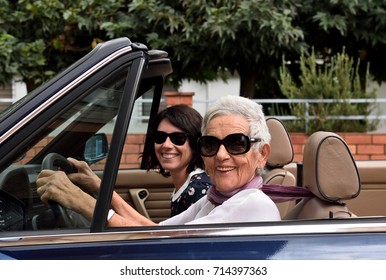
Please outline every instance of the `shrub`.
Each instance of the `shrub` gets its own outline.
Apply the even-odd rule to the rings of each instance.
[[[279,86],[284,96],[290,99],[314,99],[316,103],[309,103],[308,109],[305,103],[289,103],[290,114],[299,118],[295,121],[285,121],[290,131],[304,131],[310,133],[320,130],[334,131],[339,132],[362,132],[375,130],[379,122],[378,120],[369,120],[367,117],[370,113],[376,111],[377,107],[375,99],[377,96],[377,89],[374,88],[370,90],[368,86],[369,74],[369,66],[368,64],[362,82],[359,73],[359,61],[354,65],[353,59],[348,56],[343,49],[342,53],[337,54],[328,60],[318,60],[313,50],[310,57],[307,57],[302,52],[299,63],[300,69],[300,75],[295,80],[288,69],[284,60],[280,70],[280,77]],[[350,99],[366,99],[365,103],[350,103]],[[326,99],[334,99],[334,101],[329,103],[323,103],[319,101]],[[358,116],[366,116],[360,120]]]

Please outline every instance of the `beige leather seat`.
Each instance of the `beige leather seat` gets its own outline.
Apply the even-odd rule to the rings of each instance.
[[[266,120],[271,136],[271,152],[267,161],[266,168],[266,173],[262,176],[265,184],[272,184],[290,186],[296,186],[296,178],[292,173],[284,169],[284,166],[292,162],[294,154],[292,143],[288,132],[282,122],[278,119],[269,116]],[[289,210],[295,205],[295,201],[289,201],[287,202],[277,203],[281,216],[284,217]]]
[[[352,199],[358,196],[361,188],[360,175],[352,155],[345,141],[338,135],[331,132],[319,131],[310,136],[305,146],[303,157],[303,185],[313,193],[315,197],[302,199],[285,217],[286,220],[299,219],[347,218],[356,216],[347,207],[344,201]]]

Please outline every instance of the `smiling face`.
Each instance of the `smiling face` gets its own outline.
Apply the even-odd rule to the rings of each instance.
[[[226,192],[232,191],[243,186],[256,176],[256,170],[259,168],[264,168],[269,152],[269,146],[267,143],[261,151],[251,148],[246,154],[236,155],[229,154],[223,145],[221,145],[217,154],[211,157],[203,157],[206,170],[211,178],[213,184],[219,192]],[[249,125],[246,119],[242,116],[232,114],[234,115],[220,115],[215,117],[208,123],[205,135],[213,136],[219,139],[224,139],[227,135],[235,133],[242,133],[246,135],[250,135]]]
[[[192,159],[192,153],[191,149],[189,145],[189,139],[187,138],[185,143],[180,146],[172,143],[169,137],[167,137],[164,143],[158,144],[154,142],[155,152],[158,160],[163,168],[171,173],[171,175],[175,174],[180,173],[186,174],[186,170],[189,164]],[[170,123],[170,121],[166,119],[163,119],[158,126],[158,130],[169,134],[175,132],[183,132],[182,130]]]

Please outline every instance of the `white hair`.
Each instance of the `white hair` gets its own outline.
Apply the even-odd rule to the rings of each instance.
[[[201,130],[203,135],[205,135],[207,130],[207,126],[210,121],[215,117],[221,115],[240,115],[244,117],[247,121],[249,126],[250,132],[250,137],[257,138],[261,139],[260,143],[257,143],[257,148],[261,147],[265,144],[270,144],[271,136],[268,129],[265,118],[262,105],[259,104],[247,98],[239,96],[226,95],[220,98],[213,103],[209,108],[204,116]]]

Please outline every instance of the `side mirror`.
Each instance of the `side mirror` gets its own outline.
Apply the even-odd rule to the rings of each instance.
[[[90,165],[91,165],[107,157],[108,151],[108,143],[106,134],[100,133],[101,134],[96,134],[89,138],[86,143],[84,153],[84,158],[86,162]]]

